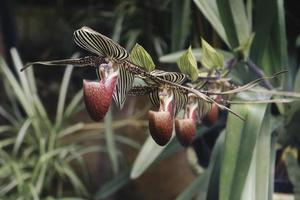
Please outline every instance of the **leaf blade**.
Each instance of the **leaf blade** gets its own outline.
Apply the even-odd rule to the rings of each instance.
[[[130,55],[130,61],[139,66],[146,69],[148,72],[153,71],[155,69],[155,65],[150,55],[149,54],[141,45],[137,44],[133,47],[133,48]]]
[[[193,55],[191,47],[189,47],[188,50],[186,50],[176,62],[181,72],[188,75],[192,81],[195,81],[198,77],[198,73],[197,62],[195,56]]]
[[[262,125],[266,110],[267,106],[266,104],[262,104],[258,105],[249,105],[241,106],[233,105],[232,109],[246,115],[246,120],[244,124],[242,121],[237,121],[231,116],[228,117],[226,133],[226,139],[225,143],[224,156],[221,168],[220,187],[219,191],[221,200],[237,200],[241,198],[242,192],[244,188],[252,157],[257,138]],[[258,128],[253,131],[253,127]]]

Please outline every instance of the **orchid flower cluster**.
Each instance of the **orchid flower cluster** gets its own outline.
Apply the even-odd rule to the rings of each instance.
[[[184,146],[190,145],[194,139],[196,134],[196,124],[201,121],[208,125],[213,124],[218,115],[219,109],[223,109],[228,111],[242,119],[242,117],[225,106],[220,95],[226,95],[240,91],[229,83],[227,79],[221,78],[228,74],[228,69],[223,68],[224,62],[224,57],[202,39],[202,57],[201,64],[207,70],[199,72],[196,60],[190,47],[179,59],[177,63],[181,72],[168,72],[160,70],[155,70],[155,65],[151,57],[142,46],[136,44],[130,54],[122,47],[109,38],[87,27],[83,27],[74,32],[74,40],[77,45],[95,55],[81,58],[51,61],[29,63],[23,69],[34,64],[51,65],[62,65],[71,64],[75,66],[82,67],[91,66],[95,68],[100,80],[94,81],[83,80],[84,101],[88,112],[91,118],[96,121],[102,120],[107,112],[113,100],[121,110],[124,105],[127,95],[135,96],[148,95],[149,98],[155,109],[148,112],[149,126],[151,135],[155,142],[160,145],[166,145],[170,140],[174,127],[179,142]],[[241,87],[244,91],[255,84],[250,84]]]

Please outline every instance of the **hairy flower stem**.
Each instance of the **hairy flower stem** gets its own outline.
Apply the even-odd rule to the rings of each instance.
[[[260,78],[266,77],[265,76],[265,75],[263,71],[249,58],[247,58],[245,62],[245,63],[249,68],[249,69],[253,72]],[[268,80],[264,79],[262,81],[262,85],[265,87],[270,90],[274,89],[274,88]]]

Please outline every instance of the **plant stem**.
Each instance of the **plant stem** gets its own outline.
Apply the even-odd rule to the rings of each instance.
[[[265,76],[265,75],[263,71],[249,58],[247,58],[245,62],[245,63],[249,68],[249,69],[253,72],[260,78],[266,77]],[[270,90],[274,89],[274,88],[268,80],[264,79],[262,81],[262,85],[265,87]]]

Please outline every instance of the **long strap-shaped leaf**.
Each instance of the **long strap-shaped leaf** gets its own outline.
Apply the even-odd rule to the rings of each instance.
[[[100,63],[103,58],[94,56],[87,56],[87,57],[71,59],[56,60],[50,61],[41,61],[28,63],[20,70],[22,71],[29,67],[33,65],[39,64],[42,65],[54,66],[63,65],[71,65],[79,67],[92,66],[93,66],[98,62]]]
[[[134,74],[131,73],[125,69],[123,65],[120,65],[119,70],[119,74],[117,84],[113,94],[113,98],[118,107],[121,109],[123,108],[126,98],[127,95],[129,91],[132,87],[134,78]]]
[[[74,34],[74,40],[77,45],[86,50],[96,54],[100,56],[102,56],[119,60],[123,60],[129,57],[129,55],[125,49],[115,42],[109,38],[95,31],[88,27],[83,27],[80,29],[75,31]]]

